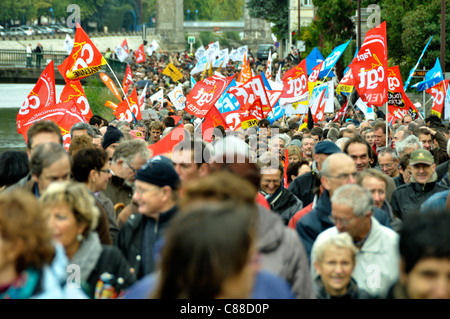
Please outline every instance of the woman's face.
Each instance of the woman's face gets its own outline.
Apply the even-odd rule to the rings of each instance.
[[[64,246],[66,253],[69,257],[73,256],[79,248],[80,243],[77,239],[77,235],[83,233],[85,226],[78,223],[72,210],[67,203],[59,203],[48,206],[44,209],[44,213],[47,214],[49,226],[51,230],[53,239],[54,239]]]
[[[106,161],[105,165],[101,168],[103,169],[97,171],[97,178],[95,178],[94,186],[95,190],[93,191],[103,191],[107,188],[108,182],[112,175],[110,170],[110,166],[109,161]]]

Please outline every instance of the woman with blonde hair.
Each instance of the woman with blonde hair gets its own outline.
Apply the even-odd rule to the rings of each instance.
[[[50,185],[39,200],[42,208],[47,217],[53,238],[63,245],[71,264],[79,267],[80,282],[84,284],[88,294],[92,298],[115,298],[121,295],[121,292],[135,281],[135,276],[131,273],[127,262],[116,246],[102,245],[97,232],[94,231],[97,225],[100,212],[95,203],[95,199],[84,184],[73,182],[55,182]]]

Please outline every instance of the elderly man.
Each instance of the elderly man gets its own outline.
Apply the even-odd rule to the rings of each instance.
[[[314,157],[314,148],[316,144],[315,140],[311,136],[303,137],[301,151],[302,149],[302,157],[305,159],[309,159],[307,158],[313,159]]]
[[[392,178],[399,176],[399,161],[400,159],[396,151],[396,150],[386,147],[382,148],[381,148],[378,154],[378,164],[381,171]]]
[[[177,200],[180,183],[179,177],[172,165],[171,160],[163,156],[156,156],[147,161],[137,173],[136,178],[136,190],[133,196],[133,200],[138,204],[138,214],[134,214],[130,216],[120,230],[117,239],[117,245],[124,255],[133,269],[138,279],[154,271],[156,263],[154,259],[155,254],[154,249],[157,242],[163,235],[169,223],[177,211]]]
[[[415,135],[411,135],[407,137],[404,140],[397,143],[396,144],[395,148],[400,158],[401,158],[406,154],[412,153],[413,151],[418,149],[423,148],[423,145]]]
[[[137,171],[142,167],[149,158],[151,153],[147,146],[146,142],[140,139],[135,139],[122,142],[116,147],[112,157],[110,169],[113,176],[109,181],[106,189],[103,193],[109,198],[110,198],[114,205],[118,204],[122,204],[125,206],[131,203],[134,183]],[[116,213],[119,211],[116,208]]]
[[[408,132],[403,128],[399,128],[395,133],[393,137],[393,144],[394,148],[397,143],[402,141],[408,136],[409,136]]]
[[[92,138],[93,138],[94,134],[94,130],[89,123],[80,122],[75,124],[70,128],[70,132],[71,138],[72,140],[74,137],[86,135]]]
[[[398,247],[399,235],[391,229],[380,224],[373,216],[373,202],[370,193],[365,189],[358,185],[345,185],[338,188],[331,197],[331,218],[335,226],[327,229],[318,236],[312,249],[312,256],[314,259],[316,247],[323,241],[336,234],[345,232],[349,233],[352,238],[354,243],[359,249],[356,255],[356,266],[353,273],[353,278],[356,280],[358,287],[364,289],[374,298],[386,296],[389,289],[398,279],[399,273],[399,258]],[[312,276],[315,276],[315,268],[311,267]],[[311,265],[314,265],[315,260],[311,259]]]
[[[312,170],[293,180],[287,189],[290,191],[300,199],[305,207],[311,204],[313,201],[316,193],[315,188],[318,188],[320,186],[320,182],[319,173],[322,168],[322,164],[328,156],[332,154],[341,152],[340,148],[334,143],[330,141],[322,141],[316,144],[315,149],[314,160]]]
[[[394,214],[401,219],[402,219],[409,214],[419,210],[422,203],[435,193],[446,190],[446,188],[441,186],[437,183],[437,175],[435,172],[434,158],[428,150],[420,149],[411,153],[409,164],[411,168],[411,182],[396,189],[392,195],[391,204]]]
[[[354,184],[356,181],[357,172],[355,164],[351,157],[343,153],[336,153],[327,157],[323,163],[320,173],[320,179],[324,189],[313,209],[298,221],[296,227],[297,232],[301,239],[309,257],[311,253],[311,249],[314,242],[319,234],[326,229],[333,226],[332,222],[330,221],[331,205],[330,199],[336,189],[341,186],[347,184]]]

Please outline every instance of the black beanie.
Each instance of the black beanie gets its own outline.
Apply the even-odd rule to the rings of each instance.
[[[172,161],[167,157],[158,155],[148,160],[136,174],[136,180],[138,180],[161,187],[165,186],[169,186],[173,189],[177,189],[180,185],[180,180],[179,176],[175,170],[173,166]]]
[[[120,130],[113,126],[108,126],[103,138],[102,145],[103,149],[105,149],[109,146],[114,143],[118,143],[121,138],[125,136],[124,135]]]

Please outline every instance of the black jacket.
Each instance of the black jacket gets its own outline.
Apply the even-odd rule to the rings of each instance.
[[[299,211],[303,208],[303,204],[300,199],[299,199],[288,190],[281,186],[274,194],[270,196],[265,196],[272,210],[278,214],[282,218],[285,225],[288,225],[289,221],[294,214]]]
[[[319,178],[316,171],[312,171],[304,174],[294,179],[289,185],[288,190],[296,196],[302,201],[304,207],[308,206],[309,204],[313,202],[314,198],[314,193],[316,184],[320,184],[320,182],[315,180]]]
[[[160,214],[158,220],[152,219],[154,218],[145,217],[141,214],[132,214],[121,228],[117,238],[117,245],[127,260],[129,264],[135,271],[137,279],[141,278],[154,270],[155,262],[150,255],[152,265],[143,265],[144,258],[143,243],[144,230],[147,223],[150,223],[148,229],[152,229],[153,231],[148,238],[151,238],[147,245],[154,248],[156,243],[158,242],[173,217],[177,211],[177,207],[175,206],[166,212]]]
[[[447,190],[448,189],[438,185],[436,181],[425,183],[427,184],[420,184],[414,181],[413,177],[411,182],[407,184],[401,186],[394,191],[391,201],[391,205],[394,215],[402,219],[407,215],[415,212],[419,212],[421,204],[431,196],[436,193],[442,191]]]
[[[314,287],[315,293],[318,299],[372,299],[369,293],[362,289],[358,288],[356,281],[352,277],[348,285],[347,290],[345,294],[340,296],[330,296],[326,290],[324,286],[320,276],[317,276],[314,281]]]

